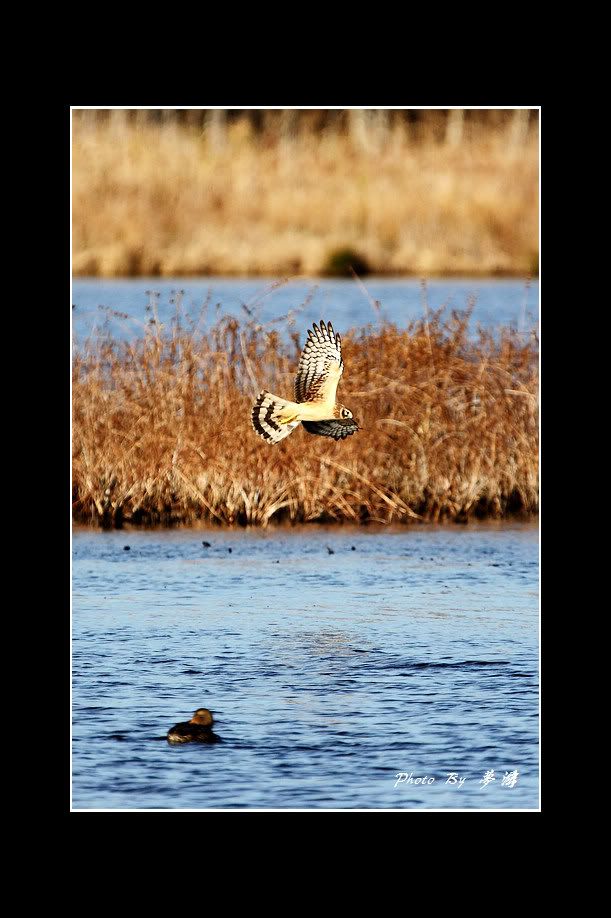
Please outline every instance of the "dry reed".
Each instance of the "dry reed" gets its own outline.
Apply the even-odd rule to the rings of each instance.
[[[348,248],[362,257],[374,273],[406,275],[524,275],[538,271],[538,125],[535,111],[526,122],[518,111],[499,123],[462,121],[452,114],[444,130],[414,131],[398,113],[354,112],[323,130],[292,126],[290,111],[274,132],[256,132],[245,117],[226,123],[219,114],[201,125],[128,120],[123,112],[114,112],[103,121],[75,115],[73,130],[73,270],[77,276],[141,276],[322,274],[336,251]]]
[[[338,395],[352,410],[364,429],[343,443],[309,435],[300,427],[280,445],[269,447],[251,429],[249,414],[254,397],[262,387],[290,396],[301,342],[297,333],[281,334],[277,327],[223,317],[203,334],[177,310],[174,320],[164,328],[154,320],[139,339],[126,344],[103,337],[75,355],[73,385],[73,507],[75,520],[103,525],[210,522],[266,525],[271,521],[369,521],[458,520],[536,512],[538,505],[538,368],[536,336],[504,330],[496,338],[480,329],[475,339],[468,335],[469,312],[443,318],[441,310],[403,330],[388,323],[343,335],[346,370]]]

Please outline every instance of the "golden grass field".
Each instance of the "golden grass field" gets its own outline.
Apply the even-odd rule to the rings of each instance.
[[[305,330],[281,335],[276,325],[261,326],[253,319],[221,318],[204,334],[183,318],[178,305],[175,320],[164,327],[153,321],[136,341],[121,343],[107,339],[90,342],[73,362],[73,511],[75,520],[102,525],[209,522],[266,525],[272,521],[300,522],[318,520],[402,522],[456,520],[538,511],[538,345],[535,335],[504,330],[496,340],[482,331],[475,341],[467,336],[468,314],[431,313],[405,330],[381,323],[361,332],[342,334],[346,370],[337,394],[365,428],[342,443],[309,435],[300,427],[276,447],[267,444],[251,429],[250,408],[262,387],[289,398]]]
[[[520,120],[520,114],[505,113],[503,121],[470,122],[452,114],[442,129],[435,111],[416,132],[395,112],[348,113],[338,127],[315,131],[307,126],[294,126],[291,112],[279,115],[268,130],[255,131],[246,117],[225,123],[222,115],[212,115],[204,124],[158,123],[144,117],[129,120],[120,110],[103,119],[73,113],[73,272],[79,276],[324,275],[333,251],[347,247],[364,259],[372,272],[401,275],[530,275],[538,272],[538,112]]]

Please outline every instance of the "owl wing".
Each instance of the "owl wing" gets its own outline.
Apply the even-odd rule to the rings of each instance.
[[[338,440],[343,439],[355,433],[359,428],[354,419],[334,419],[314,422],[308,421],[302,421],[302,425],[308,433],[329,437]]]
[[[299,403],[317,401],[334,401],[338,384],[343,371],[343,364],[340,335],[335,332],[331,324],[320,321],[320,329],[314,322],[312,330],[308,330],[308,337],[301,355],[295,380],[295,401]]]

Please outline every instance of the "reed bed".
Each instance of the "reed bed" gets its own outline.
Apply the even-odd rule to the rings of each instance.
[[[405,330],[384,322],[342,334],[346,372],[337,397],[352,409],[363,430],[341,443],[308,434],[300,427],[279,445],[269,446],[251,430],[250,407],[262,387],[291,398],[294,374],[305,332],[272,324],[263,327],[255,318],[220,317],[202,333],[202,321],[183,317],[178,303],[175,318],[164,327],[156,320],[153,303],[150,321],[139,338],[126,343],[104,336],[76,350],[73,365],[73,511],[75,521],[116,528],[125,522],[166,525],[196,522],[268,526],[269,522],[344,521],[412,522],[454,520],[536,513],[538,506],[538,344],[533,332],[523,336],[507,328],[494,336],[480,329],[474,338],[468,333],[469,313],[429,313]]]
[[[280,113],[273,129],[256,131],[246,116],[229,121],[214,112],[201,124],[150,121],[117,111],[102,120],[75,113],[73,124],[73,271],[80,276],[322,275],[331,271],[337,251],[348,251],[373,273],[403,275],[524,275],[538,272],[538,113],[510,112],[502,122],[461,120],[461,112],[451,113],[442,131],[436,120],[427,119],[417,132],[400,113],[350,111],[323,129],[295,124],[291,112]]]

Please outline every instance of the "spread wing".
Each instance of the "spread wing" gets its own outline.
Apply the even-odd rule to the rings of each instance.
[[[313,329],[308,331],[308,338],[301,355],[295,380],[295,401],[299,403],[317,401],[334,401],[338,383],[343,371],[340,335],[335,332],[331,324],[320,321],[320,329],[314,322]]]
[[[314,422],[308,421],[302,421],[302,425],[309,433],[333,438],[336,440],[344,439],[353,434],[359,429],[357,423],[352,419],[334,419]]]

